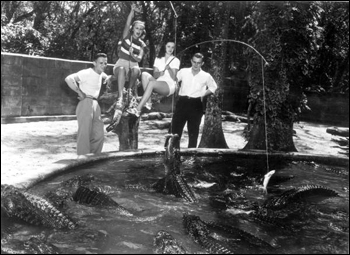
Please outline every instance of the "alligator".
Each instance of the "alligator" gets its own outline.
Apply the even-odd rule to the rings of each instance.
[[[234,244],[234,240],[241,242],[242,240],[256,247],[262,247],[266,249],[272,250],[274,248],[269,243],[241,229],[235,227],[214,222],[210,222],[202,220],[199,216],[183,213],[183,221],[186,232],[191,236],[194,241],[211,253],[218,254],[230,254],[234,253],[235,249]],[[227,241],[218,240],[218,238],[214,238],[218,233],[227,236]]]
[[[151,192],[156,192],[165,194],[170,195],[174,195],[175,197],[182,198],[191,203],[197,202],[197,198],[192,190],[184,179],[181,171],[180,164],[181,166],[179,143],[179,136],[176,134],[169,134],[166,135],[164,160],[163,161],[166,176],[162,178],[153,184],[148,187],[143,185],[138,184],[134,185],[125,185],[125,188],[130,189],[134,189],[146,191]]]
[[[154,253],[157,254],[188,254],[188,253],[185,248],[183,248],[173,236],[169,233],[163,230],[159,230],[156,234],[154,238],[154,244],[153,242],[154,248]]]
[[[1,254],[60,254],[60,250],[55,246],[50,243],[46,242],[43,237],[39,236],[32,236],[27,240],[26,241],[14,239],[9,236],[6,238],[2,238],[1,241]]]
[[[68,200],[71,200],[77,203],[86,205],[91,206],[111,209],[121,215],[126,216],[133,217],[132,219],[135,221],[150,221],[154,220],[160,216],[138,217],[134,216],[134,214],[127,209],[120,205],[109,196],[109,193],[111,193],[111,186],[95,186],[92,182],[96,178],[91,174],[84,174],[86,175],[76,176],[61,183],[61,186],[57,189],[46,194],[46,197],[54,204],[61,206],[65,206]]]
[[[63,181],[60,185],[60,187],[53,191],[49,191],[43,196],[50,201],[57,208],[64,210],[67,206],[67,201],[73,199],[73,196],[77,189],[81,186],[86,186],[91,185],[93,180],[95,180],[95,176],[91,174],[86,174],[79,176],[75,176],[67,180]]]
[[[261,204],[249,200],[244,197],[244,195],[239,195],[231,190],[225,194],[218,195],[211,198],[211,202],[215,208],[219,208],[227,213],[234,214],[244,214],[249,215],[249,218],[256,220],[260,223],[263,223],[272,226],[278,227],[285,230],[293,231],[291,227],[285,224],[285,218],[301,210],[305,210],[305,207],[300,206],[309,200],[314,201],[326,199],[330,197],[335,197],[339,196],[337,192],[326,187],[318,185],[305,185],[297,188],[293,188],[273,196],[269,195],[265,201]],[[272,175],[270,174],[266,174],[263,183],[265,183],[263,189],[266,191],[268,180]]]
[[[300,215],[301,210],[304,211],[305,207],[301,205],[311,199],[311,201],[322,200],[326,199],[330,197],[336,197],[340,195],[337,192],[329,188],[318,185],[305,185],[300,187],[287,190],[278,195],[269,198],[265,200],[263,204],[259,205],[256,203],[252,203],[251,210],[248,214],[250,217],[262,223],[275,226],[289,231],[294,231],[290,226],[285,225],[285,219],[297,212]]]
[[[73,195],[73,200],[78,203],[85,204],[93,206],[112,207],[116,209],[119,214],[127,216],[132,216],[134,215],[125,208],[120,205],[109,196],[103,192],[95,188],[91,188],[87,186],[79,186],[75,193]]]
[[[19,218],[31,224],[38,225],[42,225],[48,227],[61,229],[62,228],[75,229],[77,226],[75,222],[67,216],[65,215],[48,201],[40,197],[21,190],[11,185],[1,185],[1,207],[6,213],[8,217],[14,217]]]
[[[326,187],[318,185],[303,185],[303,186],[285,191],[279,195],[271,197],[266,200],[262,206],[264,208],[272,209],[276,210],[277,209],[281,209],[293,203],[300,203],[305,201],[311,197],[316,197],[316,196],[320,199],[325,199],[329,197],[336,197],[340,195],[335,191]]]

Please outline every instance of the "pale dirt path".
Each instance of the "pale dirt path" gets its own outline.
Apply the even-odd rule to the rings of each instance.
[[[9,183],[14,184],[23,182],[31,178],[47,173],[49,166],[55,165],[59,166],[76,159],[76,142],[77,120],[70,120],[68,121],[45,121],[24,123],[6,124],[1,124],[1,183]],[[333,135],[326,133],[326,129],[331,126],[306,123],[295,124],[296,135],[294,139],[295,144],[299,152],[314,154],[321,154],[346,157],[341,153],[340,147],[331,139]],[[156,129],[151,127],[152,121],[141,121],[139,129],[139,149],[145,149],[162,150],[164,143],[164,137],[168,129]],[[223,122],[223,128],[226,141],[230,149],[242,149],[246,143],[245,139],[242,136],[242,132],[246,124],[234,122]],[[117,134],[105,132],[105,141],[103,152],[107,152],[118,151],[119,147]],[[181,148],[187,148],[187,132],[184,132],[181,142]]]

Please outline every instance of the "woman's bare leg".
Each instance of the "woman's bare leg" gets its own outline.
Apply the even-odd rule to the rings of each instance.
[[[156,81],[156,80],[151,74],[147,72],[143,72],[141,76],[142,85],[144,93],[147,89],[147,87],[150,81]],[[151,98],[149,95],[148,99],[149,98],[146,102],[151,103]]]
[[[121,99],[123,98],[123,90],[125,83],[126,71],[124,67],[119,67],[114,70],[114,74],[117,78],[118,84],[118,98]]]
[[[151,80],[148,84],[140,102],[137,107],[137,110],[140,111],[145,104],[150,98],[151,95],[153,91],[164,96],[169,94],[170,91],[167,83],[163,81],[153,81]]]

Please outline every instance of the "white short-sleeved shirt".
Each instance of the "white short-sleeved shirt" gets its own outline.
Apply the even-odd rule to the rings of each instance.
[[[180,65],[180,60],[177,58],[173,56],[174,57],[169,57],[167,61],[165,63],[165,57],[160,58],[156,58],[153,66],[157,68],[158,68],[159,71],[164,71],[165,68],[168,63],[170,63],[169,66],[170,68],[175,69],[179,69]],[[164,81],[168,84],[170,92],[169,95],[173,94],[175,91],[175,86],[176,82],[172,79],[168,70],[165,70],[164,75],[157,78],[157,81]]]
[[[217,85],[212,76],[208,73],[202,70],[200,70],[198,74],[194,75],[193,76],[192,69],[193,68],[182,68],[177,74],[177,78],[179,82],[181,81],[182,83],[179,91],[179,95],[182,96],[187,96],[191,97],[196,98],[204,96],[205,92],[206,92],[207,88],[214,94],[217,88]]]
[[[100,91],[102,82],[102,78],[108,76],[103,72],[100,74],[96,73],[92,68],[87,68],[89,69],[84,69],[78,72],[77,73],[77,77],[78,75],[80,81],[79,86],[80,88],[86,95],[91,96],[95,98],[98,98]]]
[[[165,62],[165,57],[160,58],[156,58],[153,66],[158,68],[159,71],[163,71],[164,70],[166,65],[170,62],[169,67],[173,69],[179,69],[180,65],[180,60],[177,58],[173,56],[168,58],[167,62]],[[169,76],[171,79],[171,77],[168,70],[166,70],[164,74],[164,76]]]

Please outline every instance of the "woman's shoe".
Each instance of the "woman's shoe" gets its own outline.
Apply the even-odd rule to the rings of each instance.
[[[134,106],[133,108],[129,108],[125,111],[128,113],[137,117],[137,118],[140,117],[141,111],[138,111]]]
[[[144,106],[148,111],[151,111],[152,107],[152,103],[150,102],[146,102]]]

